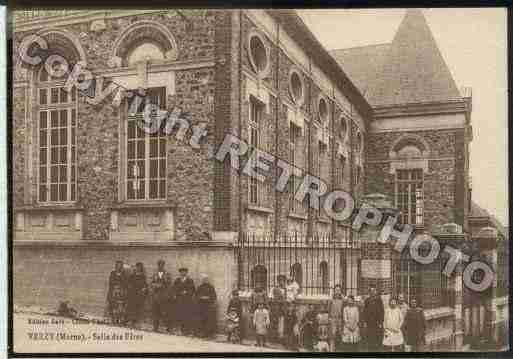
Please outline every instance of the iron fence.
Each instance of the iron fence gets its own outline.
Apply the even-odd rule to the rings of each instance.
[[[425,309],[433,308],[452,305],[451,300],[448,277],[443,274],[444,262],[438,258],[432,264],[424,264],[418,263],[411,258],[407,252],[393,256],[392,263],[392,294],[396,296],[402,293],[409,304],[413,297]]]
[[[337,284],[341,284],[343,293],[347,294],[358,295],[358,279],[360,275],[360,241],[347,238],[335,238],[331,236],[302,236],[296,233],[276,235],[262,235],[245,233],[240,236],[235,250],[238,260],[238,289],[246,291],[260,286],[270,292],[272,288],[278,285],[277,276],[282,275],[293,279],[300,285],[300,293],[307,296],[324,295],[332,295],[332,288]]]
[[[497,278],[496,297],[500,297],[507,296],[509,292],[509,242],[503,239],[498,241],[497,246]]]

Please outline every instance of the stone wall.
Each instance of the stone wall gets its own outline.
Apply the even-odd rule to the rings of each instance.
[[[191,26],[173,10],[154,13],[108,17],[104,19],[104,27],[99,29],[93,27],[91,21],[61,25],[55,28],[74,38],[85,54],[88,69],[95,73],[103,74],[108,80],[113,45],[133,23],[142,22],[165,27],[173,36],[177,44],[174,75],[174,84],[167,85],[175,91],[167,94],[167,109],[178,106],[191,114],[191,125],[205,124],[207,132],[200,149],[192,149],[187,143],[192,131],[187,132],[184,143],[176,140],[174,136],[168,136],[167,147],[167,199],[175,208],[174,218],[175,238],[179,240],[194,240],[204,237],[204,232],[213,231],[214,187],[214,164],[208,157],[207,144],[214,144],[214,112],[215,68],[203,63],[213,62],[215,57],[215,19],[227,12],[208,11],[190,21]],[[109,239],[110,209],[120,203],[121,179],[125,172],[119,161],[125,156],[120,150],[120,142],[125,140],[120,126],[126,115],[124,104],[119,107],[113,105],[113,96],[106,97],[99,105],[91,105],[86,100],[86,96],[78,95],[77,136],[77,200],[74,206],[83,210],[83,238],[90,240]],[[14,89],[13,108],[15,133],[14,164],[14,192],[15,206],[37,206],[37,172],[26,169],[38,167],[37,128],[35,119],[37,112],[35,91],[32,86],[33,69],[28,69],[27,81]],[[15,55],[23,38],[40,30],[35,30],[14,33],[14,51]],[[76,61],[74,53],[61,53],[65,58],[70,57],[70,62]],[[50,45],[53,38],[49,37]]]
[[[463,215],[464,205],[459,188],[466,173],[456,165],[460,157],[464,155],[464,147],[462,141],[464,134],[464,129],[447,130],[441,129],[439,130],[387,132],[373,133],[369,134],[366,143],[366,193],[373,193],[377,192],[387,194],[393,199],[395,195],[395,175],[391,173],[391,161],[389,154],[395,141],[405,134],[419,136],[429,145],[428,172],[424,174],[424,226],[427,230],[431,230],[433,226],[453,222],[463,225]]]
[[[198,287],[200,283],[200,274],[207,274],[216,290],[218,299],[217,303],[218,317],[222,325],[231,290],[236,287],[237,271],[232,247],[228,244],[215,242],[192,244],[186,242],[156,245],[118,245],[107,242],[97,242],[82,241],[59,243],[44,243],[34,241],[30,243],[15,244],[13,250],[13,301],[18,306],[37,306],[51,311],[56,310],[60,301],[69,301],[71,306],[81,313],[103,317],[105,308],[109,274],[113,269],[115,260],[123,260],[125,264],[133,265],[139,261],[144,264],[149,284],[151,275],[156,269],[156,261],[162,258],[166,261],[166,269],[171,273],[173,282],[178,276],[178,268],[184,266],[188,267],[190,276]],[[145,319],[150,322],[151,314],[151,296],[145,302]]]

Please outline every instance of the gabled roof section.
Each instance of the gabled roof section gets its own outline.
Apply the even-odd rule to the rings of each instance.
[[[386,59],[391,46],[390,42],[385,44],[372,45],[343,49],[339,49],[330,51],[331,54],[348,74],[355,84],[366,98],[368,99],[369,89],[375,87],[376,83],[375,82],[377,76],[380,72]]]
[[[409,9],[400,25],[394,38],[386,60],[378,77],[376,86],[369,95],[370,102],[376,105],[385,105],[421,102],[434,102],[460,98],[460,94],[453,78],[440,52],[423,14],[420,9]]]
[[[440,52],[423,14],[420,9],[408,9],[401,23],[393,40],[390,44],[386,44],[336,50],[331,53],[365,95],[366,99],[374,106],[397,105],[424,102],[439,102],[461,98],[460,93],[452,76]]]

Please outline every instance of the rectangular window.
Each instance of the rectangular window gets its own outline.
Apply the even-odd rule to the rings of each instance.
[[[289,125],[289,160],[291,165],[295,167],[299,166],[297,152],[300,147],[301,132],[301,128],[297,126],[291,122]],[[294,197],[295,196],[295,192],[300,183],[300,179],[293,175],[291,175],[289,183],[289,207],[291,212],[295,212],[298,208],[298,204]]]
[[[251,96],[249,103],[250,110],[249,113],[249,143],[250,147],[248,151],[251,154],[256,149],[263,150],[264,140],[262,134],[264,104],[263,104]],[[249,203],[253,205],[262,205],[264,198],[263,192],[265,189],[263,184],[255,178],[250,176],[249,179]]]
[[[422,169],[410,169],[406,170],[396,170],[396,205],[401,213],[400,219],[402,224],[406,224],[423,225],[423,173]]]
[[[144,106],[140,106],[135,113],[129,114],[127,122],[126,183],[126,198],[129,200],[143,200],[166,199],[166,162],[167,154],[165,133],[160,129],[154,133],[145,132],[140,124],[143,119]],[[150,103],[155,105],[164,110],[166,97],[165,87],[149,88],[142,104]]]
[[[40,202],[64,202],[76,200],[76,108],[59,108],[50,110],[40,110],[38,119],[39,137],[39,176],[38,180],[39,188],[39,193],[38,197]]]

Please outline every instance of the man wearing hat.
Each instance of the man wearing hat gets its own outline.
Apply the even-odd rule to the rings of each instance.
[[[196,290],[198,323],[197,324],[197,331],[198,335],[208,338],[213,336],[215,334],[216,326],[216,308],[215,306],[217,298],[215,288],[210,283],[207,274],[201,274],[201,283]]]
[[[193,330],[194,306],[194,300],[195,288],[193,280],[188,277],[188,269],[184,267],[179,269],[180,276],[175,280],[173,289],[175,296],[175,317],[178,327],[182,334],[187,335],[191,335]]]
[[[165,320],[168,327],[168,331],[171,329],[169,324],[168,311],[169,300],[171,285],[171,275],[165,269],[165,261],[161,258],[157,263],[157,271],[153,274],[151,283],[152,293],[152,308],[153,330],[158,331],[161,320]]]

